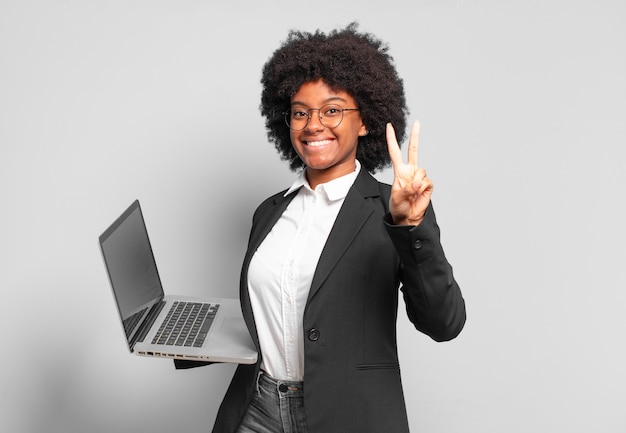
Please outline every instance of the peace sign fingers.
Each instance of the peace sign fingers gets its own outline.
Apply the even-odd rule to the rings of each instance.
[[[387,124],[386,136],[388,144],[389,153],[394,169],[394,180],[392,186],[389,209],[395,223],[415,225],[419,224],[423,218],[429,203],[433,187],[432,182],[427,178],[425,170],[418,167],[420,123],[416,120],[411,129],[408,150],[408,163],[404,164],[398,142],[392,124]]]
[[[395,130],[389,122],[386,127],[386,135],[389,153],[394,169],[398,168],[405,163],[403,163],[401,151],[395,134]],[[408,150],[408,165],[418,168],[419,141],[420,129],[420,123],[416,119],[411,129]]]

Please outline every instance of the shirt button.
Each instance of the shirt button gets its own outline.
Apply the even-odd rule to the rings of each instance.
[[[418,250],[422,247],[422,241],[420,240],[416,240],[414,244],[414,248]]]
[[[308,337],[309,340],[314,342],[319,340],[320,335],[319,331],[315,328],[313,328],[309,330]]]

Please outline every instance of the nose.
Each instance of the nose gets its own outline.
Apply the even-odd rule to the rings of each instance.
[[[320,114],[320,109],[309,109],[309,117],[308,122],[305,129],[312,131],[319,131],[324,129],[326,127],[321,123]]]

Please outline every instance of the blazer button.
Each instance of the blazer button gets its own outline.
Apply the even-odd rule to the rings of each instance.
[[[414,244],[414,248],[418,250],[422,247],[422,241],[420,240],[416,240]]]
[[[309,330],[308,334],[308,338],[309,340],[314,342],[319,340],[320,336],[320,335],[319,331],[315,328],[313,328]]]

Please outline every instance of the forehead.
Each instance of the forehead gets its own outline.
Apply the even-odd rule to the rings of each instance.
[[[330,103],[344,103],[353,104],[355,101],[353,97],[346,91],[342,89],[334,89],[327,85],[322,79],[303,83],[295,94],[291,98],[291,105],[302,105],[312,107]]]

